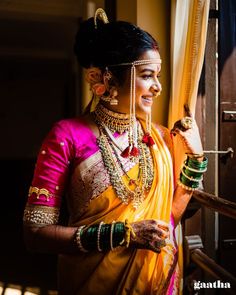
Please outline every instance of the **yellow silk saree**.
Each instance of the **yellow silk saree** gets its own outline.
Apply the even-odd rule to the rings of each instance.
[[[110,223],[127,219],[131,222],[147,219],[154,219],[161,220],[169,224],[171,234],[160,254],[155,253],[150,250],[118,247],[111,251],[103,252],[93,251],[76,255],[60,255],[58,268],[59,272],[59,294],[68,295],[72,294],[83,295],[95,294],[100,295],[110,295],[181,294],[181,272],[182,258],[181,247],[177,233],[174,229],[171,214],[172,201],[174,189],[173,162],[167,140],[169,133],[162,127],[152,128],[152,134],[155,144],[151,149],[154,165],[154,180],[150,191],[146,194],[143,203],[135,210],[131,203],[127,205],[121,202],[111,185],[99,151],[97,150],[77,165],[73,172],[69,186],[70,187],[67,201],[70,215],[69,226],[91,225],[101,222]],[[131,178],[136,176],[138,172],[138,164],[123,163],[128,173]],[[118,139],[122,145],[122,135]]]

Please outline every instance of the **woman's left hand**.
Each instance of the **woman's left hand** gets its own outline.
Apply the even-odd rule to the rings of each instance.
[[[185,153],[201,155],[203,154],[203,149],[200,136],[198,127],[195,120],[192,115],[187,105],[184,106],[186,115],[187,116],[182,119],[177,121],[171,131],[171,134],[176,135],[178,135],[182,141],[185,148]]]

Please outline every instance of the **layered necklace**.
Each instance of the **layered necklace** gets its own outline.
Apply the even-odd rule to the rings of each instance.
[[[103,124],[103,125],[108,127],[113,133],[116,131],[122,134],[122,133],[129,130],[129,127],[130,117],[128,114],[116,113],[106,108],[101,104],[100,105],[99,103],[94,112],[95,117],[94,115],[95,120],[99,125]]]
[[[153,161],[150,149],[146,143],[142,142],[143,132],[140,124],[137,120],[137,144],[139,152],[137,157],[130,157],[129,160],[133,162],[137,162],[139,166],[139,171],[136,179],[131,178],[126,171],[123,166],[119,153],[122,153],[123,146],[122,148],[112,133],[116,132],[123,133],[129,130],[129,115],[126,114],[116,113],[106,108],[99,103],[93,114],[94,119],[98,126],[100,131],[100,136],[97,140],[104,164],[109,174],[111,183],[117,195],[123,203],[127,204],[131,202],[133,207],[136,209],[143,202],[146,192],[150,190],[153,181],[154,175]]]

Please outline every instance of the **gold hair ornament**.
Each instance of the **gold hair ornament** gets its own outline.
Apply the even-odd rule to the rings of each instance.
[[[109,21],[105,11],[101,8],[98,8],[95,13],[94,17],[94,21],[95,29],[97,29],[97,19],[99,19],[105,24],[109,23]]]

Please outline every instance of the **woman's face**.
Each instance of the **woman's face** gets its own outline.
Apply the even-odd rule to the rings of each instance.
[[[162,87],[159,81],[159,77],[161,69],[161,64],[153,63],[149,64],[136,66],[136,79],[135,83],[136,87],[135,89],[136,111],[137,115],[150,114],[153,102],[153,101],[161,91]],[[130,103],[130,73],[129,73],[123,85],[118,88],[118,101],[119,101],[118,105],[111,108],[116,111],[124,113],[129,113]],[[143,54],[141,55],[139,59],[142,60],[156,59],[160,59],[160,55],[158,51],[154,50],[148,50]]]

